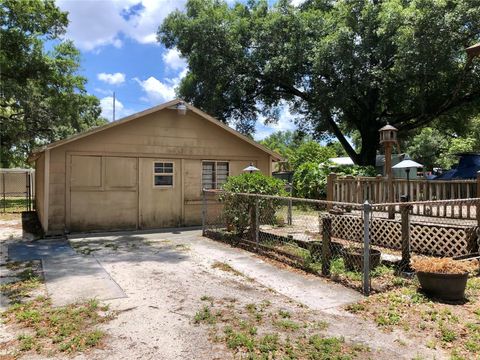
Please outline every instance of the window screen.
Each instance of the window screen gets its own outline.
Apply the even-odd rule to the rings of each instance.
[[[229,175],[229,162],[211,161],[204,161],[202,168],[202,187],[205,189],[220,189],[225,182],[226,182]]]
[[[173,186],[173,178],[174,174],[173,167],[173,163],[169,162],[154,162],[154,187],[166,187]]]

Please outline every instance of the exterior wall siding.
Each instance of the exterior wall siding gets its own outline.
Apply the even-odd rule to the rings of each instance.
[[[45,159],[45,155],[43,152],[36,161],[35,164],[36,171],[35,172],[35,208],[37,212],[40,222],[45,229],[44,199],[44,179]]]
[[[70,215],[70,160],[72,156],[89,155],[138,158],[140,163],[145,159],[157,159],[174,160],[179,173],[177,186],[179,193],[180,218],[175,224],[184,225],[197,225],[201,223],[201,190],[202,160],[221,160],[230,162],[230,175],[238,175],[252,161],[262,172],[270,175],[271,165],[270,155],[190,111],[184,116],[178,115],[176,110],[165,109],[57,147],[50,150],[49,219],[49,234],[63,233],[67,227],[67,219]],[[158,205],[158,198],[145,196],[138,201],[147,202],[146,207],[153,209]],[[116,202],[108,197],[97,200]],[[139,187],[145,186],[139,177]],[[110,196],[119,196],[117,191]]]

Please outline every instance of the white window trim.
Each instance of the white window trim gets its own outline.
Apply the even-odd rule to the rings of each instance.
[[[215,187],[210,190],[218,190],[217,179],[216,175],[217,169],[217,163],[227,163],[228,165],[228,169],[227,180],[229,176],[230,178],[230,169],[231,169],[230,165],[230,161],[226,160],[202,160],[201,175],[201,185],[202,191],[204,187],[203,180],[203,163],[206,162],[214,163],[215,169],[215,181],[214,183]]]
[[[175,180],[175,162],[172,160],[154,160],[152,163],[153,174],[152,179],[153,188],[156,189],[170,189],[174,188]],[[172,173],[159,173],[155,172],[155,164],[158,163],[171,163],[172,165]],[[155,176],[159,176],[157,175],[164,176],[172,176],[172,185],[155,185]]]

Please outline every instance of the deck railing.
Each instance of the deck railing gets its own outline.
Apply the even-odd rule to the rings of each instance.
[[[327,182],[327,200],[332,201],[348,203],[362,203],[367,200],[373,203],[401,202],[401,195],[410,194],[410,201],[423,201],[446,200],[475,198],[480,196],[480,172],[475,180],[436,180],[416,179],[412,180],[408,183],[406,179],[400,178],[393,179],[393,199],[388,199],[388,187],[386,178],[382,176],[372,177],[358,177],[348,176],[340,177],[335,174],[329,174]],[[414,207],[413,214],[434,214],[439,217],[466,218],[474,218],[478,215],[468,206],[457,209],[445,208],[432,208]]]

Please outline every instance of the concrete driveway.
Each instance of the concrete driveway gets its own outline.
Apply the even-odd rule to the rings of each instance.
[[[430,350],[421,348],[412,340],[399,333],[387,334],[379,331],[373,322],[364,320],[344,311],[342,307],[346,304],[361,299],[361,294],[315,276],[275,266],[251,253],[202,237],[199,230],[180,229],[161,232],[133,232],[69,236],[69,242],[75,251],[66,249],[71,259],[83,259],[84,269],[74,267],[71,271],[59,272],[55,278],[57,282],[64,278],[65,288],[58,287],[52,291],[68,293],[72,302],[79,293],[75,288],[76,277],[99,265],[126,296],[103,301],[119,312],[115,319],[102,325],[108,336],[106,346],[75,357],[79,359],[228,359],[236,356],[221,343],[212,341],[208,328],[194,324],[194,314],[206,304],[202,299],[209,297],[219,301],[234,302],[238,308],[243,309],[249,304],[270,303],[273,309],[284,309],[292,314],[297,313],[312,320],[328,324],[328,336],[344,337],[346,341],[363,344],[374,351],[375,359],[411,359],[419,354],[426,354],[425,358],[432,358]],[[226,272],[212,265],[220,263],[227,264],[235,271]],[[82,287],[81,297],[89,289],[95,294],[95,286],[90,286],[87,280]],[[68,270],[68,258],[64,258],[62,268]],[[51,282],[47,276],[47,289],[52,290]]]
[[[241,304],[257,303],[267,301],[281,308],[286,308],[293,312],[307,309],[309,316],[329,323],[329,336],[341,336],[350,341],[363,343],[370,348],[379,350],[382,355],[377,358],[414,358],[420,349],[401,334],[386,334],[379,332],[374,323],[357,318],[343,310],[343,306],[362,297],[359,293],[315,276],[277,267],[248,252],[202,237],[200,231],[187,229],[152,233],[126,233],[69,237],[72,246],[81,252],[89,253],[97,259],[124,291],[127,297],[108,301],[113,307],[120,310],[120,314],[116,320],[106,325],[106,329],[111,336],[111,345],[106,349],[96,351],[87,358],[115,358],[126,355],[130,358],[155,359],[225,359],[233,357],[221,344],[209,341],[206,330],[193,325],[191,320],[202,304],[201,298],[207,296],[219,299],[232,299]],[[219,262],[229,264],[238,274],[223,271],[211,266]]]

